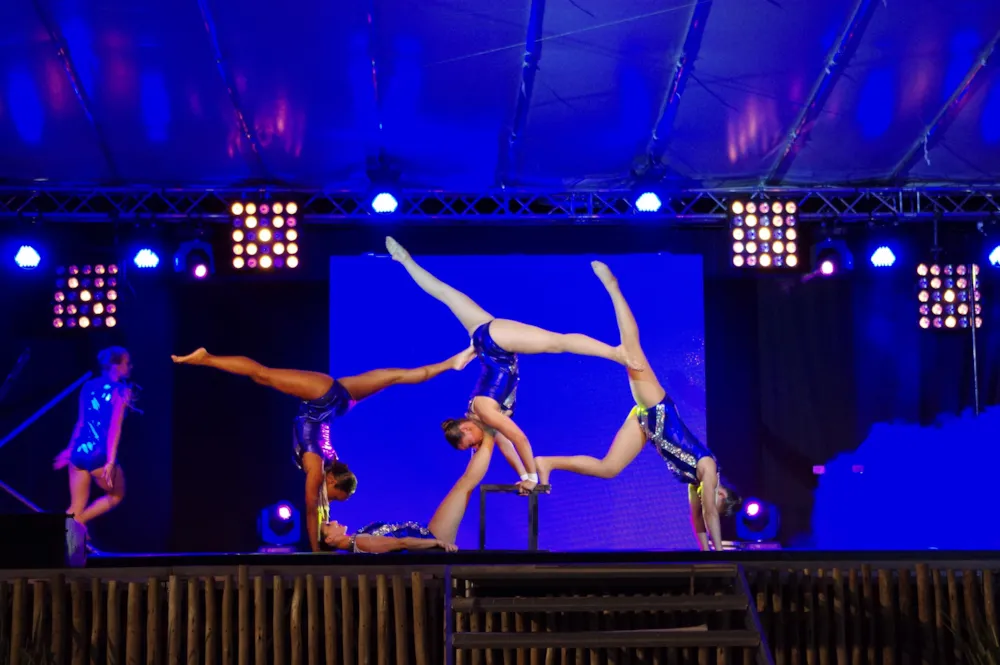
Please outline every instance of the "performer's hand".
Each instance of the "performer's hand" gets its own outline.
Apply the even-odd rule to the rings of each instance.
[[[537,485],[537,483],[533,481],[529,480],[523,480],[516,484],[519,488],[519,493],[522,495],[526,495],[531,494],[534,489]]]
[[[458,550],[457,546],[453,544],[447,543],[443,541],[438,540],[437,545],[442,548],[447,552],[457,552]]]
[[[59,470],[68,466],[70,458],[70,450],[67,448],[61,452],[56,457],[53,462],[53,470]]]
[[[113,488],[114,477],[115,473],[116,465],[114,462],[109,462],[103,467],[102,472],[102,476],[106,483],[109,489]]]

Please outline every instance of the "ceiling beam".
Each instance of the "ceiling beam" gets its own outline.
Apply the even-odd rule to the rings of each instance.
[[[644,167],[655,173],[659,167],[671,139],[675,120],[680,106],[681,98],[698,56],[708,17],[713,3],[712,0],[702,0],[693,4],[688,20],[684,41],[675,57],[671,79],[662,103],[658,119],[654,126],[650,141],[647,147]]]
[[[69,47],[58,25],[44,4],[43,0],[33,0],[33,4],[38,17],[44,26],[52,43],[56,48],[58,57],[61,63],[76,97],[96,137],[97,143],[106,163],[109,175],[113,181],[120,181],[120,177],[108,143],[101,125],[98,121],[93,112],[92,104],[87,92],[81,81],[70,54]]]
[[[828,53],[824,69],[812,89],[804,105],[779,149],[767,173],[761,180],[761,186],[771,186],[780,184],[802,146],[802,140],[806,138],[829,98],[833,90],[857,49],[874,13],[878,0],[858,0],[845,27]]]
[[[961,111],[968,96],[971,86],[979,73],[984,68],[1000,42],[1000,33],[999,31],[977,56],[970,69],[956,89],[919,136],[893,168],[888,181],[892,183],[902,182],[921,156],[926,156],[930,150],[942,137],[948,128]]]
[[[516,173],[519,169],[519,162],[521,141],[526,125],[535,80],[542,51],[543,26],[546,0],[531,0],[526,35],[521,82],[517,95],[517,99],[511,128],[499,150],[497,174],[497,181],[500,186],[508,186],[512,171]]]
[[[231,70],[224,56],[219,42],[216,24],[208,0],[197,0],[204,27],[208,37],[217,69],[233,106],[240,132],[250,145],[252,157],[248,156],[247,160],[251,168],[255,171],[254,176],[266,182],[270,180],[270,175],[266,167],[263,157],[263,151],[252,119],[244,110]]]

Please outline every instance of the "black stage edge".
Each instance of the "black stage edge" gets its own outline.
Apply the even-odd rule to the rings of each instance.
[[[445,553],[346,554],[314,553],[283,554],[227,553],[102,555],[89,557],[86,567],[92,569],[140,567],[233,566],[384,566],[517,565],[585,565],[735,563],[752,567],[788,564],[810,564],[814,567],[830,568],[849,563],[898,564],[916,563],[941,564],[948,562],[1000,562],[1000,551],[952,551],[930,550],[902,551],[820,551],[794,550],[709,553],[680,551],[674,552],[538,552],[489,550]]]

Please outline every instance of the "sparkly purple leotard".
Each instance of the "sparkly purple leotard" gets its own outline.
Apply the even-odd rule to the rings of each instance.
[[[490,398],[496,401],[504,412],[511,414],[515,408],[517,387],[519,379],[517,354],[504,350],[494,341],[489,332],[492,321],[479,326],[474,332],[471,339],[481,366],[481,373],[470,399],[468,410],[472,414],[472,403],[476,397],[481,396]]]
[[[639,423],[648,440],[655,445],[671,473],[683,483],[693,485],[699,485],[696,469],[698,461],[707,457],[715,459],[711,452],[690,430],[680,418],[675,403],[667,396],[660,403],[648,409],[638,406],[633,408]]]
[[[337,455],[330,441],[330,422],[346,414],[354,404],[353,398],[342,384],[336,380],[324,396],[316,400],[302,402],[293,430],[293,455],[296,463],[301,470],[303,455],[308,452],[318,455],[326,462],[336,461]]]

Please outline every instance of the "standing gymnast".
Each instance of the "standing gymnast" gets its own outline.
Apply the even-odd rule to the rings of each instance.
[[[118,506],[125,496],[125,477],[117,458],[121,430],[126,410],[132,398],[131,390],[126,381],[132,368],[129,352],[121,347],[110,347],[98,353],[98,360],[102,369],[101,375],[85,382],[80,390],[78,418],[68,447],[57,456],[53,466],[57,470],[68,466],[71,504],[67,512],[83,525]],[[88,505],[92,478],[106,494]]]
[[[235,375],[248,377],[258,384],[270,387],[302,401],[293,432],[293,451],[297,466],[306,473],[305,492],[306,522],[310,545],[315,552],[319,546],[319,526],[329,520],[329,500],[346,501],[357,489],[357,478],[345,463],[341,462],[331,444],[329,428],[331,421],[346,414],[356,403],[394,385],[423,383],[450,369],[460,370],[467,366],[475,356],[474,351],[470,348],[442,362],[413,369],[377,369],[362,374],[337,379],[322,373],[298,370],[268,368],[249,358],[241,356],[215,356],[201,348],[186,356],[170,356],[175,363],[213,367]]]
[[[495,438],[506,458],[520,474],[522,491],[531,491],[539,482],[531,447],[527,437],[511,418],[515,407],[518,378],[518,354],[567,353],[605,358],[640,371],[642,364],[631,359],[623,345],[614,347],[582,334],[560,334],[515,321],[495,318],[466,295],[440,280],[416,263],[409,253],[393,237],[386,237],[386,247],[393,259],[402,264],[411,277],[422,290],[447,306],[471,336],[473,346],[481,364],[481,375],[474,389],[464,418],[448,420],[442,424],[446,439],[457,450],[475,449],[486,440]]]
[[[613,478],[633,461],[647,441],[654,444],[673,475],[688,486],[692,522],[701,550],[709,550],[709,533],[716,551],[722,551],[719,505],[723,505],[726,513],[732,510],[737,500],[735,494],[720,485],[717,461],[711,452],[689,429],[680,418],[676,406],[650,369],[641,373],[629,369],[628,375],[631,392],[636,404],[617,434],[603,460],[584,455],[539,457],[535,460],[541,483],[547,484],[552,470],[561,470],[603,478]],[[612,299],[622,343],[630,356],[644,365],[648,364],[639,342],[639,332],[634,316],[621,292],[615,277],[604,263],[594,261],[591,265]]]

